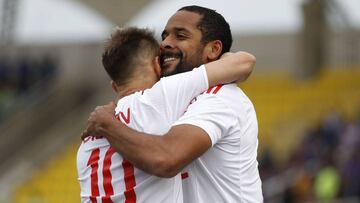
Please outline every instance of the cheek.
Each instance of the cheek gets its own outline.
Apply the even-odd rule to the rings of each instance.
[[[202,48],[200,47],[194,47],[191,51],[188,56],[191,61],[198,64],[203,62],[206,61],[207,58],[205,53],[204,53]]]
[[[198,56],[199,51],[200,51],[198,46],[191,45],[193,46],[189,46],[183,49],[183,53],[189,57],[191,57],[191,58],[195,56]]]
[[[209,62],[208,61],[208,57],[207,52],[206,54],[205,52],[201,54],[201,61],[203,61],[205,63]]]
[[[183,56],[183,61],[186,61],[191,64],[201,64],[206,60],[206,56],[204,60],[204,47],[198,44],[200,43],[193,41],[183,41],[185,42],[179,43],[178,47],[181,52],[182,52]]]

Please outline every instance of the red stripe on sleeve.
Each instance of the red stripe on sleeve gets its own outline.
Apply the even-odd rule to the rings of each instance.
[[[90,198],[92,203],[97,203],[96,197],[99,196],[98,180],[98,176],[97,174],[99,157],[100,149],[97,149],[93,150],[88,161],[87,166],[91,166],[91,196]]]
[[[185,172],[181,174],[181,178],[184,179],[188,178],[189,176],[188,172]]]
[[[220,90],[223,85],[220,85],[216,86],[215,91],[214,89],[213,94],[215,94]]]
[[[134,188],[136,185],[136,183],[134,173],[134,166],[129,162],[125,159],[124,158],[122,164],[124,171],[124,178],[126,190],[124,193],[125,197],[125,203],[136,203],[136,194]]]
[[[210,93],[212,91],[213,87],[209,88],[206,92],[206,93]]]
[[[102,197],[102,202],[105,203],[113,203],[111,199],[110,200],[110,196],[114,194],[113,188],[112,185],[112,175],[110,170],[111,162],[112,155],[115,153],[115,150],[111,147],[110,146],[105,155],[104,161],[103,172],[103,184],[106,197]]]

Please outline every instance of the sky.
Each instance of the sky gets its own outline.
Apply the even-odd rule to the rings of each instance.
[[[160,0],[155,2],[145,9],[137,16],[129,22],[130,25],[147,26],[157,31],[163,29],[166,23],[168,18],[180,8],[186,5],[192,5],[195,1],[197,5],[203,6],[214,9],[219,13],[222,14],[231,26],[233,32],[241,33],[266,32],[274,32],[278,31],[283,32],[293,31],[300,27],[300,20],[301,14],[298,8],[298,4],[303,0],[274,0],[270,1],[252,0],[228,0],[224,1],[212,0],[185,0],[170,2],[172,1]],[[161,12],[153,12],[158,10]]]
[[[15,36],[18,43],[52,43],[97,41],[102,40],[107,37],[113,26],[108,20],[93,10],[74,0],[19,0],[18,11]]]
[[[226,0],[222,1],[216,0],[178,0],[174,1],[164,0],[155,0],[137,14],[134,18],[129,21],[127,25],[134,25],[142,27],[148,27],[155,30],[156,34],[160,34],[168,18],[179,8],[185,5],[189,5],[194,4],[215,9],[225,17],[231,26],[233,33],[246,34],[280,32],[295,32],[299,30],[302,25],[300,4],[306,0],[274,0],[270,1],[258,0]],[[16,24],[16,31],[15,36],[17,43],[56,43],[73,42],[96,41],[102,40],[108,37],[114,26],[113,24],[92,9],[75,0],[19,0],[18,14]],[[360,29],[360,0],[335,0],[345,12],[352,26]],[[340,18],[336,11],[331,11],[333,18]]]

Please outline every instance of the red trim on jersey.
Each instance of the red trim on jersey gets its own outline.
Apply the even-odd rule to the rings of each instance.
[[[90,199],[92,203],[97,203],[96,196],[90,196]]]
[[[104,161],[103,172],[103,184],[106,197],[102,197],[102,202],[105,203],[113,203],[111,199],[110,200],[110,196],[114,194],[114,193],[111,181],[112,181],[112,175],[110,170],[111,162],[112,155],[116,152],[115,151],[112,147],[109,147],[105,155]]]
[[[189,176],[188,172],[185,172],[181,174],[181,178],[184,179],[188,178]]]
[[[209,88],[206,92],[206,93],[210,93],[212,91],[213,87]]]
[[[125,159],[124,158],[122,164],[124,171],[124,178],[126,190],[124,193],[125,197],[125,203],[136,203],[136,194],[134,190],[134,188],[136,185],[136,183],[134,173],[134,166],[129,162]]]
[[[113,201],[112,201],[110,196],[104,196],[106,197],[102,197],[102,203],[113,203]]]
[[[215,91],[214,89],[213,94],[215,94],[220,90],[223,85],[220,85],[216,86]]]
[[[208,89],[205,93],[208,94],[215,94],[220,90],[223,85],[217,85],[219,86],[215,86]]]
[[[91,166],[91,196],[90,198],[92,203],[97,203],[96,197],[99,196],[98,177],[97,173],[98,167],[99,156],[100,150],[98,147],[97,149],[93,150],[88,161],[87,166]]]

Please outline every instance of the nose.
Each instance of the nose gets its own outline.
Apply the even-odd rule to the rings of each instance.
[[[174,48],[174,46],[173,39],[172,41],[170,36],[166,36],[168,37],[164,38],[160,44],[160,48],[163,49],[169,49]]]

